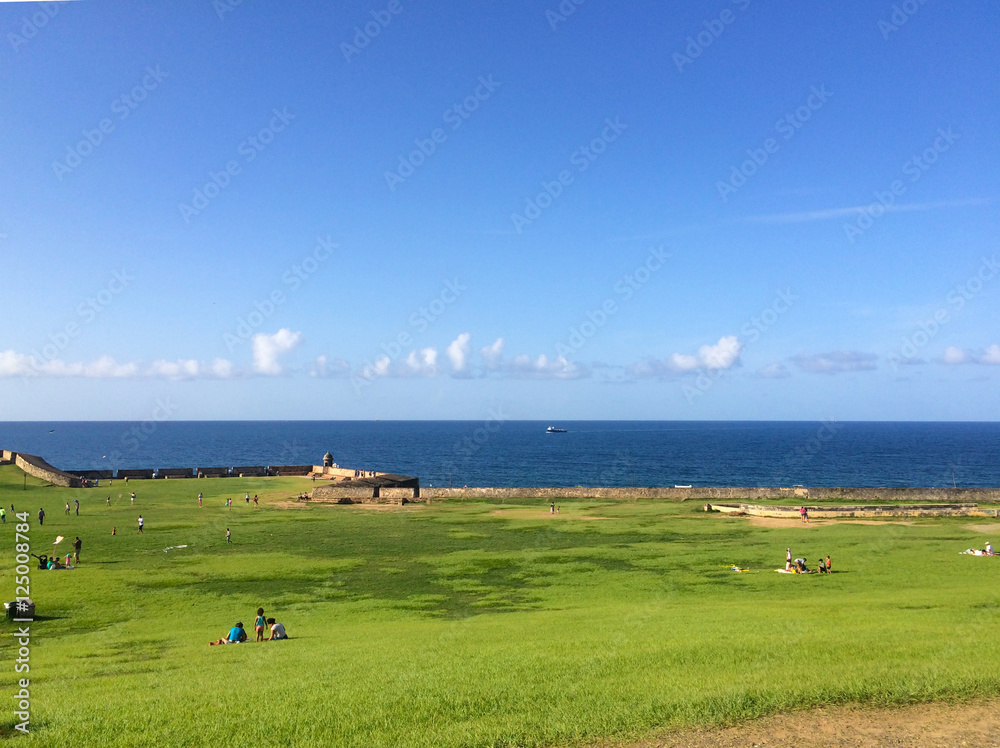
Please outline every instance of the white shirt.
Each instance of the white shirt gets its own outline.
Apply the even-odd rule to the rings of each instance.
[[[271,626],[271,633],[273,638],[277,640],[282,639],[286,639],[288,638],[282,623],[276,623]]]

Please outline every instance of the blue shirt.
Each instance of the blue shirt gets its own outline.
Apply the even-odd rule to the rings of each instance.
[[[230,631],[228,636],[228,640],[232,642],[238,642],[241,640],[243,633],[242,629],[234,626]]]

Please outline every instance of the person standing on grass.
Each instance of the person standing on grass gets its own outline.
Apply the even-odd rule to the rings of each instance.
[[[75,507],[75,512],[76,516],[79,516],[79,509],[80,503],[78,499],[74,499]]]
[[[255,494],[253,498],[253,502],[255,510],[257,507],[258,509],[258,496]]]
[[[135,492],[132,492],[131,495],[130,500],[131,498],[131,505],[134,505],[134,503],[136,496]]]
[[[256,635],[256,642],[264,641],[264,631],[267,626],[267,620],[265,617],[263,608],[258,608],[257,615],[254,626]]]
[[[229,528],[227,528],[226,533],[226,540],[227,544],[231,544],[232,543],[231,538],[231,532]]]
[[[44,510],[41,507],[38,512],[38,521],[40,526],[43,525],[45,514]]]
[[[826,562],[827,573],[831,573],[832,571],[832,567],[831,560],[829,555],[827,555],[825,560]]]
[[[70,514],[70,506],[69,502],[66,502],[65,507],[65,514],[68,515]]]
[[[801,519],[803,523],[808,523],[809,521],[807,509],[804,505],[800,509],[800,513]]]
[[[142,516],[143,515],[139,515],[137,522],[138,526],[137,534],[143,534],[144,520]]]
[[[6,513],[3,507],[0,507],[0,523],[5,523],[6,521]]]
[[[107,506],[109,506],[111,505],[110,496],[109,494],[107,497]]]
[[[198,495],[198,503],[199,507],[202,507],[203,496],[201,492]]]
[[[75,539],[73,546],[74,550],[74,563],[79,564],[80,562],[80,552],[82,545],[81,539],[77,536]]]
[[[786,568],[785,566],[786,571],[791,570],[792,559],[792,555],[790,549],[791,548],[786,548]]]

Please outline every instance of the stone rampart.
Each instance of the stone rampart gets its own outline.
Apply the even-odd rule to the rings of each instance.
[[[61,486],[78,488],[83,486],[80,478],[55,468],[40,457],[21,453],[17,453],[14,461],[17,466],[26,473],[40,479]]]
[[[153,479],[154,469],[118,469],[116,477],[119,479],[129,478],[130,479]]]
[[[9,464],[14,463],[17,453],[9,450],[0,450],[0,464]]]
[[[158,468],[156,472],[157,477],[163,479],[192,478],[195,474],[193,468]]]
[[[814,501],[845,501],[854,503],[914,501],[931,501],[941,503],[1000,503],[1000,489],[872,488],[860,487],[831,488],[741,487],[697,487],[687,488],[665,487],[484,487],[450,488],[425,486],[420,488],[420,498],[428,500],[466,499],[500,499],[539,498],[544,500],[586,498],[617,500],[655,499],[676,501],[695,500],[713,501],[766,500],[808,499]]]
[[[923,517],[958,516],[997,516],[1000,510],[990,509],[982,509],[976,504],[899,504],[875,506],[856,505],[852,506],[806,506],[809,519],[838,518]],[[757,505],[749,504],[709,504],[704,508],[709,511],[732,515],[739,515],[789,519],[800,519],[799,507]]]
[[[232,468],[232,475],[242,477],[265,477],[267,470],[266,466],[240,466]]]
[[[198,467],[196,471],[197,477],[201,478],[204,477],[227,477],[229,474],[229,467]]]
[[[87,469],[85,470],[71,470],[65,471],[71,474],[89,480],[95,480],[114,479],[114,470],[97,470]]]
[[[315,467],[311,465],[273,465],[271,468],[273,474],[286,477],[291,476],[307,476]]]

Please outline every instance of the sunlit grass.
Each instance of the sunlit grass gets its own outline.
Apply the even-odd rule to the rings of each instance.
[[[138,481],[82,491],[47,487],[10,467],[0,468],[0,501],[31,513],[33,552],[47,552],[56,534],[84,539],[81,568],[66,572],[31,572],[38,619],[31,628],[32,745],[397,745],[428,746],[549,745],[634,736],[670,726],[723,723],[811,705],[854,702],[884,704],[1000,693],[1000,644],[993,643],[1000,597],[994,582],[1000,559],[958,556],[958,551],[990,538],[969,530],[970,519],[766,528],[700,511],[704,503],[562,501],[555,517],[542,500],[421,504],[383,511],[359,507],[284,504],[309,485],[299,478]],[[238,619],[250,627],[258,605],[287,625],[290,641],[209,648]],[[831,554],[837,574],[803,577],[775,574],[788,545],[812,562]],[[13,518],[8,517],[0,550],[0,570],[7,599],[13,598]],[[64,516],[64,502],[80,495],[82,516]],[[263,499],[257,511],[242,500],[247,490]],[[12,666],[0,675],[5,690],[15,682]],[[2,656],[11,663],[11,638],[2,638]],[[139,512],[147,519],[145,535],[134,533]],[[34,518],[40,505],[49,516],[41,529]],[[0,720],[6,736],[13,728],[9,710]],[[731,563],[752,569],[750,574],[732,573]]]

